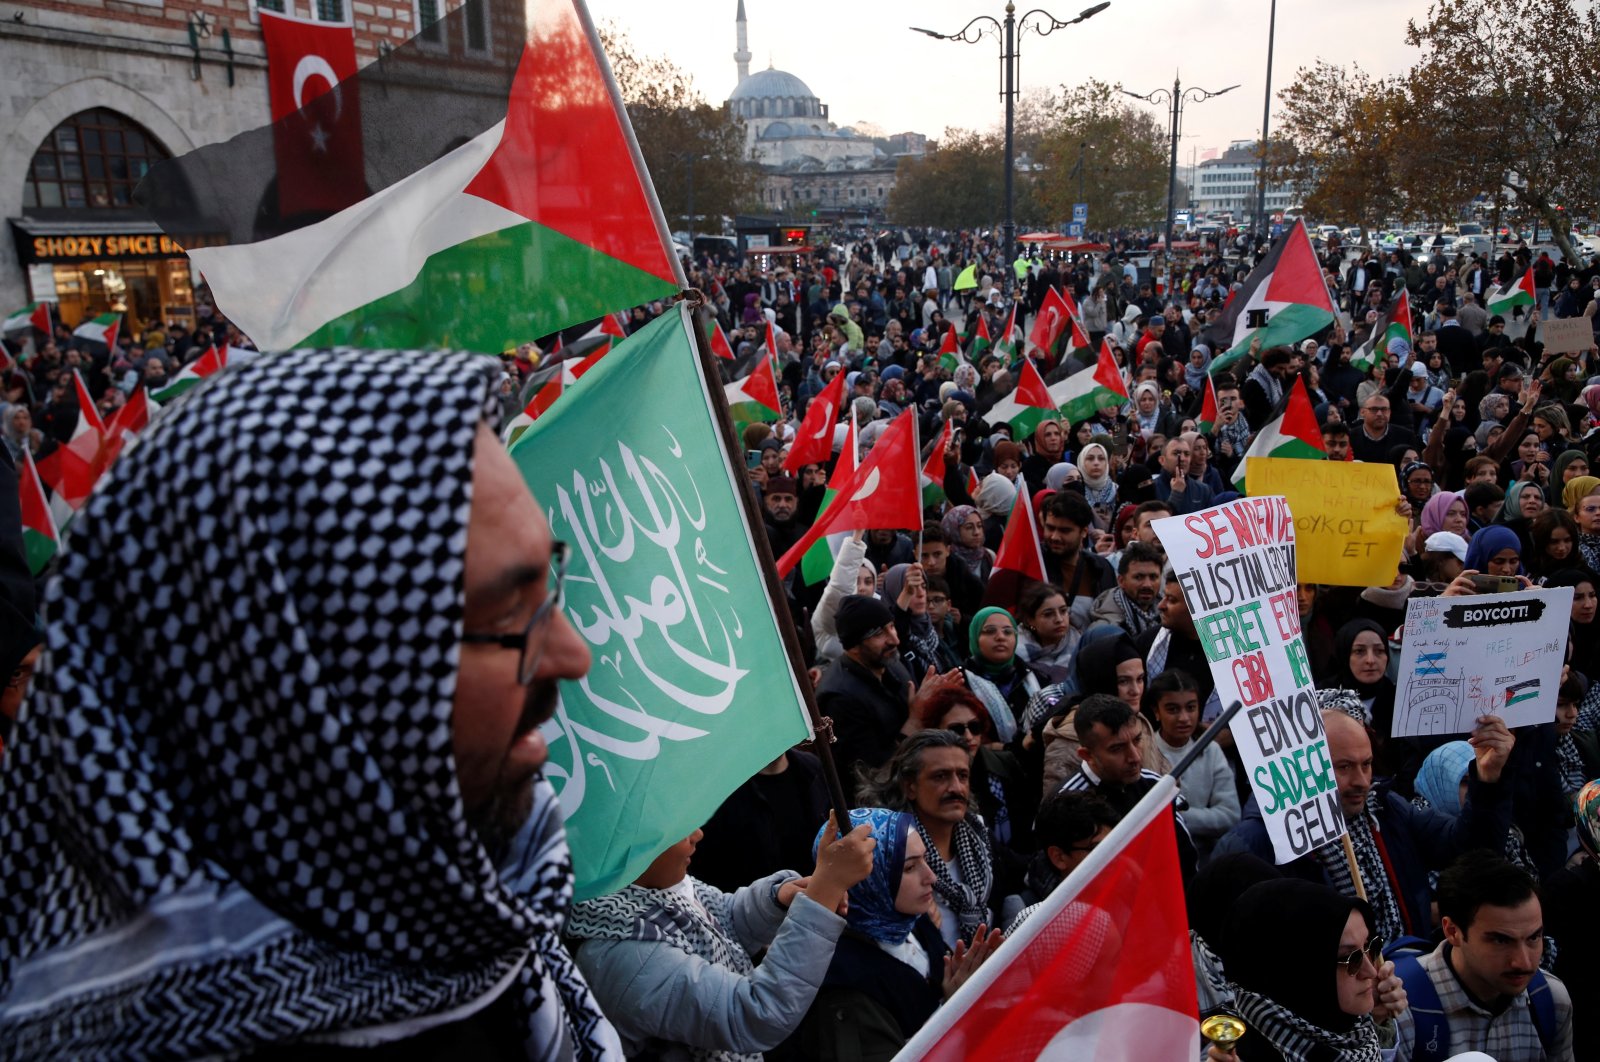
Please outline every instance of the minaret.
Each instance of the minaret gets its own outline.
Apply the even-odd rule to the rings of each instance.
[[[747,23],[744,0],[738,0],[736,19],[737,37],[737,49],[734,55],[738,71],[738,81],[741,82],[749,76],[749,66],[752,56],[748,48]]]

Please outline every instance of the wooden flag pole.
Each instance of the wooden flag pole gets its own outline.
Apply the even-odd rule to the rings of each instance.
[[[1364,901],[1368,899],[1366,890],[1350,837],[1347,831],[1341,839],[1344,854],[1351,873],[1352,879],[1358,898]]]
[[[786,605],[787,596],[777,575],[774,557],[762,528],[763,520],[740,455],[740,441],[735,438],[723,446],[725,458],[735,481],[744,486],[738,493],[752,532],[750,538],[773,605],[774,617],[816,737],[813,750],[819,758],[840,835],[849,832],[851,805],[831,750],[834,737],[831,719],[820,714],[790,612]],[[718,383],[721,378],[718,363],[710,348],[706,332],[706,299],[703,293],[687,287],[680,297],[691,307],[691,321],[708,397],[727,434],[732,437],[732,421],[724,390]]]

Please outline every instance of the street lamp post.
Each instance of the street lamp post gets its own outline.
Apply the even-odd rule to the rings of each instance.
[[[1031,30],[1041,36],[1087,20],[1110,6],[1110,0],[1104,0],[1065,22],[1040,9],[1033,9],[1017,18],[1014,1],[1007,3],[1003,22],[987,15],[975,17],[957,33],[942,33],[919,27],[909,27],[915,31],[937,39],[976,43],[988,34],[994,34],[1001,44],[1002,94],[1005,102],[1004,179],[1005,215],[1002,229],[1005,259],[1002,278],[1005,292],[1009,295],[1016,281],[1013,263],[1016,257],[1014,210],[1014,108],[1016,93],[1016,69],[1019,57],[1018,42],[1020,36]],[[1030,24],[1029,19],[1036,15],[1042,17]]]
[[[1267,158],[1270,112],[1273,55],[1275,36],[1276,0],[1271,0],[1269,19],[1269,38],[1266,62],[1266,81],[1261,132],[1256,216],[1253,227],[1258,234],[1257,241],[1258,246],[1267,231],[1265,224],[1265,208],[1267,193]]]
[[[1227,93],[1240,86],[1236,84],[1214,92],[1195,87],[1184,90],[1176,74],[1172,90],[1158,89],[1143,95],[1122,89],[1123,94],[1154,104],[1170,103],[1169,129],[1170,135],[1169,180],[1165,225],[1165,239],[1163,247],[1168,266],[1170,291],[1170,275],[1173,258],[1172,252],[1175,216],[1176,171],[1183,106],[1185,102],[1200,102]]]
[[[688,242],[692,256],[695,233],[694,184],[694,169],[697,160],[708,160],[712,157],[708,154],[692,152],[671,153],[669,157],[685,165],[686,169],[686,205]]]

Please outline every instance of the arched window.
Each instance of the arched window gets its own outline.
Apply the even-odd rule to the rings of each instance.
[[[166,148],[141,126],[116,112],[101,108],[76,113],[56,127],[34,153],[23,195],[23,208],[119,209],[133,207],[132,191],[152,164],[171,157]]]

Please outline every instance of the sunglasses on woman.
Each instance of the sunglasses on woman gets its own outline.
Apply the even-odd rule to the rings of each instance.
[[[1338,958],[1336,962],[1350,977],[1358,976],[1362,968],[1362,958],[1368,959],[1376,970],[1383,960],[1383,952],[1384,942],[1381,938],[1373,937],[1364,946]]]
[[[949,725],[945,729],[959,737],[973,736],[981,738],[985,733],[982,723],[972,722],[974,723],[957,723]]]

